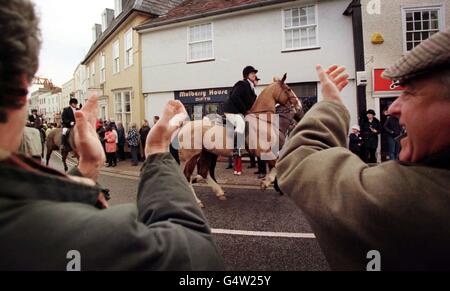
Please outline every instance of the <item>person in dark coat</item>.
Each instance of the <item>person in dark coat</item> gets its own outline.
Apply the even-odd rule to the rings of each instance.
[[[227,118],[236,128],[236,132],[239,134],[245,134],[245,123],[244,118],[248,113],[252,107],[256,100],[257,96],[255,91],[255,87],[254,83],[257,77],[258,70],[251,66],[249,66],[244,69],[243,74],[244,79],[236,83],[232,89],[228,100],[225,104],[224,109],[225,114]]]
[[[244,69],[243,74],[244,79],[237,82],[232,89],[229,100],[225,104],[224,110],[226,114],[239,114],[245,116],[250,110],[255,102],[257,97],[254,84],[256,80],[258,71],[253,66],[249,66]]]
[[[382,127],[380,121],[376,118],[376,114],[374,110],[367,110],[367,120],[363,121],[362,131],[362,135],[364,140],[365,150],[365,158],[364,160],[366,163],[375,164],[377,163],[377,159],[376,154],[378,148],[379,142],[379,136],[382,131]]]
[[[106,154],[105,142],[105,138],[106,130],[105,125],[103,122],[97,129],[97,133],[100,141],[105,152]]]
[[[141,144],[143,148],[143,150],[142,152],[144,157],[144,161],[146,159],[145,150],[145,146],[148,135],[151,129],[147,120],[144,120],[143,124],[140,130],[139,131],[140,138],[141,140]]]
[[[117,125],[118,142],[117,144],[118,150],[118,154],[119,160],[123,161],[126,159],[125,154],[124,148],[126,143],[126,137],[125,130],[122,123],[120,121]]]
[[[62,140],[61,149],[63,150],[64,148],[68,146],[68,137],[70,130],[74,127],[76,122],[75,117],[75,113],[77,110],[78,104],[78,100],[74,98],[70,99],[69,107],[64,108],[62,115],[62,126],[63,124]]]
[[[402,131],[399,120],[396,116],[389,115],[384,125],[384,129],[386,132],[389,150],[389,159],[392,160],[398,160],[399,158],[400,148],[400,144],[396,139],[401,135]]]
[[[243,71],[243,80],[238,81],[231,90],[230,96],[224,107],[224,111],[228,122],[235,127],[235,138],[236,136],[235,148],[237,151],[238,160],[241,157],[241,150],[245,148],[245,121],[244,117],[246,116],[253,106],[257,97],[255,89],[255,82],[257,78],[258,70],[251,66],[247,66]],[[239,175],[243,174],[239,170],[235,169],[235,175]],[[236,160],[235,162],[235,166],[240,164],[240,161]]]
[[[349,141],[350,139],[349,146],[349,150],[353,153],[358,156],[363,160],[364,160],[364,141],[360,131],[360,126],[356,125],[352,127],[352,133],[350,134]]]
[[[31,116],[30,114],[28,120],[30,123],[30,125],[34,127],[35,125],[35,123],[38,117],[38,110],[34,109],[31,112]]]

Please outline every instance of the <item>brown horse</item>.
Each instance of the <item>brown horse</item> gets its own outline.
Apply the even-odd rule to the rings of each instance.
[[[48,166],[53,151],[60,151],[61,146],[62,142],[62,134],[63,128],[57,128],[52,130],[49,135],[46,142],[47,153],[46,158],[46,165]],[[72,152],[75,147],[74,138],[74,131],[73,129],[69,131],[68,141],[69,147],[66,146],[64,150],[61,151],[62,160],[64,167],[65,172],[68,172],[67,159],[68,155]]]
[[[186,178],[191,184],[191,188],[200,206],[204,207],[203,203],[199,200],[192,186],[192,175],[196,167],[200,176],[205,179],[220,200],[226,200],[225,194],[222,188],[216,182],[214,175],[210,170],[217,160],[218,156],[230,156],[233,154],[234,132],[231,132],[221,124],[214,124],[209,120],[205,119],[202,121],[196,121],[185,124],[179,132],[180,153],[186,163],[184,167],[184,174]],[[246,144],[248,151],[255,156],[267,160],[269,158],[271,166],[275,167],[278,152],[273,152],[273,146],[279,143],[279,134],[272,125],[276,111],[277,104],[291,108],[296,112],[302,109],[298,98],[285,82],[287,77],[286,73],[281,80],[274,78],[274,82],[263,91],[256,101],[250,112],[246,119],[250,126],[248,128],[248,136],[256,137],[252,142],[247,136]]]

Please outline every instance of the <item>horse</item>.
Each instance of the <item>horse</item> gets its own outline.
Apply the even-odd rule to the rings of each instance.
[[[225,193],[216,181],[214,171],[211,171],[219,156],[232,156],[234,148],[232,145],[234,141],[234,132],[230,132],[227,128],[222,125],[213,124],[210,120],[204,119],[204,120],[189,122],[183,125],[178,134],[181,155],[186,162],[183,171],[185,177],[188,181],[195,198],[200,207],[204,208],[202,201],[198,198],[192,185],[194,180],[192,175],[196,167],[200,176],[205,179],[208,184],[214,191],[218,199],[223,201],[227,200]],[[274,145],[279,143],[278,139],[279,135],[274,129],[273,118],[276,114],[276,105],[286,106],[297,112],[302,109],[301,103],[296,95],[286,84],[287,74],[285,74],[282,79],[274,78],[273,83],[263,90],[245,119],[250,125],[247,130],[246,145],[247,151],[257,157],[267,160],[268,155],[270,158],[269,165],[274,168],[278,154],[272,151]],[[248,136],[256,137],[256,143],[252,142],[251,148]]]
[[[293,110],[293,108],[290,108],[285,105],[280,105],[277,109],[277,113],[279,117],[279,147],[281,152],[283,148],[292,131],[295,127],[301,120],[304,116],[304,110]],[[276,167],[277,159],[268,162],[270,172],[261,182],[261,190],[265,191],[274,183],[277,191],[281,193],[276,182],[277,172]],[[211,171],[215,171],[215,168],[211,168]],[[304,108],[303,104],[301,108]]]
[[[46,165],[48,166],[53,151],[60,151],[61,146],[62,142],[62,136],[63,128],[56,128],[50,132],[46,142],[47,153],[46,158]],[[69,133],[68,139],[68,146],[65,146],[64,150],[61,150],[61,154],[65,172],[69,171],[68,170],[67,162],[67,158],[70,153],[74,151],[75,147],[74,136],[74,131],[72,128]]]

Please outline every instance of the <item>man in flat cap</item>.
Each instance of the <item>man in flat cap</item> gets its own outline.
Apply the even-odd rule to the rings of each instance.
[[[307,216],[332,269],[339,270],[450,270],[450,45],[450,30],[433,35],[383,73],[385,78],[399,81],[407,89],[390,108],[388,113],[400,118],[400,124],[406,128],[408,135],[402,139],[402,150],[399,161],[392,161],[373,167],[368,166],[346,148],[347,135],[350,124],[350,114],[342,102],[340,92],[348,83],[345,68],[332,67],[327,72],[319,65],[317,69],[323,89],[324,101],[316,105],[305,117],[295,130],[278,164],[279,184],[284,193],[289,195]]]

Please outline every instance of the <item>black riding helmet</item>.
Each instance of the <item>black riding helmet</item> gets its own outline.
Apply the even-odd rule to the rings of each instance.
[[[247,66],[243,71],[243,75],[244,79],[247,79],[250,74],[253,73],[257,74],[258,73],[258,69],[257,71],[253,66]]]

